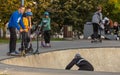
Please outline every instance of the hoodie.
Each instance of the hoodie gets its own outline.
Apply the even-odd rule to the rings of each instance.
[[[8,28],[18,28],[16,29],[20,30],[20,26],[24,29],[25,29],[25,27],[22,20],[22,14],[21,14],[17,11],[15,11],[10,18],[8,25]],[[21,25],[19,25],[19,24],[20,24]]]
[[[68,70],[69,70],[75,65],[79,67],[78,71],[79,70],[90,71],[94,71],[94,68],[91,63],[90,63],[86,60],[84,58],[78,57],[80,58],[75,58],[67,65],[65,69]]]
[[[51,30],[50,22],[50,18],[42,18],[42,20],[40,26],[41,26],[45,27],[43,29],[43,31],[45,31]]]
[[[102,23],[102,14],[103,13],[95,12],[92,18],[92,23],[97,23],[98,25],[101,21]]]

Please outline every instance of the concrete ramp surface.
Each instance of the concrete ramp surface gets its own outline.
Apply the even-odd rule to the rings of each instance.
[[[22,57],[12,58],[1,61],[2,63],[11,65],[24,66],[30,67],[41,68],[59,69],[65,69],[66,65],[73,59],[75,54],[78,53],[80,53],[82,57],[89,61],[94,67],[95,69],[95,71],[112,72],[120,72],[120,48],[88,48],[84,49],[73,49],[58,51],[49,52],[45,53],[42,53],[38,55],[33,55],[25,57]],[[72,69],[72,70],[76,70],[78,69],[75,65]]]

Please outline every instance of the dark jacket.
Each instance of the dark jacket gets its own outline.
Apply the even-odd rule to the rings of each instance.
[[[86,60],[82,58],[75,58],[67,65],[66,69],[69,70],[70,69],[75,65],[79,67],[78,71],[79,70],[90,71],[94,71],[94,69],[92,65]]]

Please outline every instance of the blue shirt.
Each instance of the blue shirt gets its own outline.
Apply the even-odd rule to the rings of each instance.
[[[22,14],[17,11],[15,11],[10,18],[8,25],[8,28],[18,28],[16,29],[20,30],[20,26],[24,29],[25,28],[22,18]],[[19,24],[20,24],[20,25],[19,26]]]

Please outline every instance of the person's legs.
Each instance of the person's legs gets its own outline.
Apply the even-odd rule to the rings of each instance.
[[[94,23],[93,24],[93,39],[97,39],[98,37],[98,24]]]
[[[50,44],[50,31],[47,31],[47,43]]]
[[[45,34],[41,33],[41,40],[40,38],[41,42],[41,46],[44,46],[44,35]]]
[[[16,43],[17,39],[16,30],[15,28],[9,28],[10,32],[10,41],[9,46],[10,52],[9,50],[10,53],[15,52],[16,48]]]
[[[44,39],[46,45],[47,43],[47,31],[44,31]]]
[[[45,43],[50,45],[50,31],[45,31],[44,34]]]
[[[25,47],[25,42],[26,38],[25,40],[26,35],[25,37],[25,32],[21,32],[22,38],[21,47],[22,51]]]
[[[24,46],[24,34],[25,33],[21,32],[21,50],[23,50]]]
[[[25,32],[25,47],[27,50],[28,46],[28,45],[30,41],[30,37],[28,36],[28,32]]]

